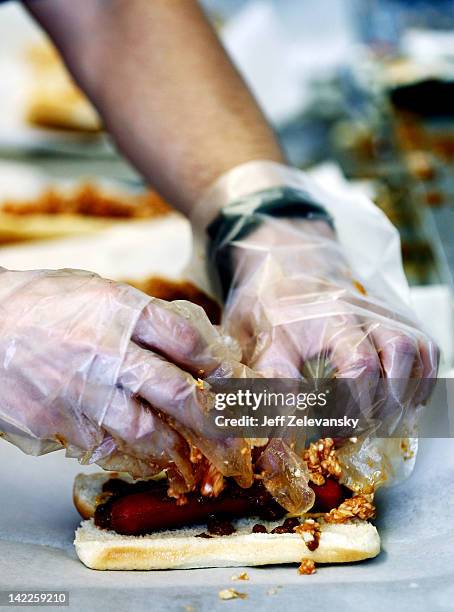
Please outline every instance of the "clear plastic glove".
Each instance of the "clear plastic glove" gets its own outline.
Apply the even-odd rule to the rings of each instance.
[[[436,345],[411,319],[411,313],[403,309],[398,312],[361,285],[351,271],[334,232],[326,222],[311,220],[286,220],[262,216],[258,228],[244,239],[233,243],[235,275],[227,302],[223,322],[229,334],[237,338],[242,346],[244,362],[266,377],[360,379],[367,376],[369,389],[376,386],[379,379],[386,378],[390,381],[389,390],[393,393],[392,404],[381,402],[387,410],[398,409],[403,403],[417,405],[425,401],[437,371],[438,353]],[[413,396],[407,396],[410,388]]]
[[[399,242],[396,230],[370,202],[349,202],[321,191],[302,172],[267,162],[252,162],[227,173],[205,198],[223,208],[228,224],[210,226],[212,261],[229,285],[223,321],[226,332],[236,338],[242,347],[244,363],[264,376],[274,378],[343,378],[356,391],[362,416],[386,423],[388,435],[392,435],[394,424],[427,400],[437,374],[438,348],[413,319],[411,311],[400,297],[407,289],[401,269]],[[356,462],[349,459],[356,453],[354,445],[344,455],[346,470],[375,484],[391,481],[397,472],[395,465],[409,458],[399,451],[399,444],[368,440]],[[269,192],[287,187],[300,190],[302,199],[327,209],[334,220],[334,226],[314,215],[310,218],[267,214],[261,204],[273,202]],[[375,475],[366,475],[368,456],[375,452]]]
[[[209,376],[245,376],[244,371],[200,307],[184,301],[169,303],[148,296],[130,286],[109,281],[91,273],[73,270],[15,272],[2,269],[0,273],[0,373],[2,384],[2,398],[0,404],[0,430],[2,436],[30,454],[41,454],[65,447],[67,454],[84,462],[96,462],[106,468],[126,470],[135,476],[149,476],[167,468],[174,493],[180,493],[194,488],[199,468],[191,458],[191,445],[196,445],[224,475],[234,476],[246,483],[252,479],[250,453],[242,452],[245,440],[210,441],[198,434],[210,425],[207,415],[211,400],[208,392],[197,382],[197,378]]]

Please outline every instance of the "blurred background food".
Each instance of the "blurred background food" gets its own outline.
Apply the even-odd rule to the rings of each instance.
[[[102,131],[101,121],[96,111],[84,95],[75,84],[65,68],[56,50],[48,40],[27,47],[23,61],[29,69],[30,91],[26,104],[25,120],[33,126],[50,129],[57,129],[89,133]]]
[[[55,239],[98,232],[117,224],[132,223],[156,218],[169,213],[171,209],[155,192],[149,190],[143,191],[128,190],[120,184],[97,181],[54,181],[39,187],[36,194],[28,197],[18,196],[7,196],[2,199],[0,209],[0,245],[10,244],[22,242]]]
[[[418,313],[442,343],[447,364],[452,360],[451,276],[454,265],[454,95],[454,9],[453,0],[203,0],[204,6],[227,47],[276,129],[292,163],[314,173],[331,189],[347,180],[352,191],[371,197],[399,229],[405,268]],[[88,267],[113,278],[127,279],[149,292],[164,297],[184,297],[186,291],[202,303],[207,294],[195,295],[195,282],[208,292],[208,282],[189,264],[191,249],[189,224],[170,209],[116,152],[95,111],[71,80],[51,44],[15,3],[8,3],[0,8],[0,252],[3,266],[25,267],[72,265]],[[432,317],[435,303],[441,317]]]

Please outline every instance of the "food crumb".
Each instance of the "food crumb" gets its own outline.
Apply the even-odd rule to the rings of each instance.
[[[194,606],[190,605],[185,605],[184,608],[185,612],[195,612],[195,610]]]
[[[282,587],[280,586],[270,588],[267,592],[267,595],[273,596],[271,595],[276,595],[278,592]]]
[[[407,461],[413,458],[414,458],[414,452],[410,447],[408,441],[409,440],[403,439],[401,442],[401,447],[402,455],[404,460]]]
[[[298,573],[302,575],[310,575],[315,573],[316,571],[315,563],[313,560],[309,559],[302,559],[301,563],[298,569]]]
[[[304,523],[299,525],[294,528],[294,531],[302,536],[305,543],[307,547],[310,551],[314,551],[318,548],[321,534],[320,525],[318,522],[310,518],[306,519]]]
[[[309,471],[310,479],[315,485],[320,486],[325,484],[325,478],[331,476],[338,480],[342,473],[342,469],[339,460],[337,456],[334,442],[332,438],[323,438],[315,442],[310,444],[309,448],[303,452],[303,457],[306,462]]]
[[[223,590],[219,591],[219,598],[222,600],[241,599],[246,599],[248,594],[239,592],[232,588],[228,588]]]
[[[249,580],[249,576],[247,572],[242,572],[241,574],[237,575],[233,575],[231,578],[232,581],[239,581],[237,580],[247,581]]]
[[[354,279],[353,280],[353,284],[356,289],[359,293],[363,295],[367,295],[367,293],[364,287],[358,280]]]
[[[347,499],[337,508],[333,509],[325,515],[325,521],[328,523],[343,523],[347,522],[353,518],[358,518],[362,520],[368,520],[374,517],[376,511],[375,507],[370,500],[372,496],[368,495],[356,495],[351,498]]]

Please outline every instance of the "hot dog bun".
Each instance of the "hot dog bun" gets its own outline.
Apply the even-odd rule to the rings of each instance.
[[[206,530],[204,525],[157,532],[146,536],[124,536],[111,531],[98,529],[92,520],[97,498],[101,492],[103,483],[114,475],[101,473],[88,475],[81,474],[76,478],[74,488],[74,502],[82,517],[90,519],[83,521],[77,531],[74,543],[78,557],[89,568],[101,570],[141,570],[249,566],[291,563],[299,563],[302,558],[311,559],[317,563],[338,563],[358,561],[374,557],[380,552],[380,539],[376,528],[368,522],[356,521],[344,524],[329,524],[317,519],[321,526],[321,534],[318,548],[310,552],[300,534],[251,533],[253,525],[258,522],[266,526],[269,532],[283,520],[269,522],[252,518],[233,521],[237,531],[232,535],[207,538],[195,537]]]
[[[85,520],[93,517],[95,512],[97,497],[101,494],[103,484],[112,478],[120,478],[128,482],[135,482],[128,474],[115,472],[101,472],[92,474],[78,474],[75,479],[73,490],[73,501],[75,506],[79,513]]]

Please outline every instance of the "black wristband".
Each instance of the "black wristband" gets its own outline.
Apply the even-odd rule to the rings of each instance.
[[[242,239],[248,235],[262,223],[264,217],[269,216],[277,218],[293,218],[317,220],[322,220],[334,227],[333,219],[326,210],[304,191],[287,187],[278,187],[259,192],[233,203],[221,211],[217,218],[208,226],[207,231],[209,239],[208,248],[208,256],[211,270],[216,269],[219,276],[218,281],[221,287],[224,299],[232,283],[233,273],[233,268],[231,244],[236,240]]]

